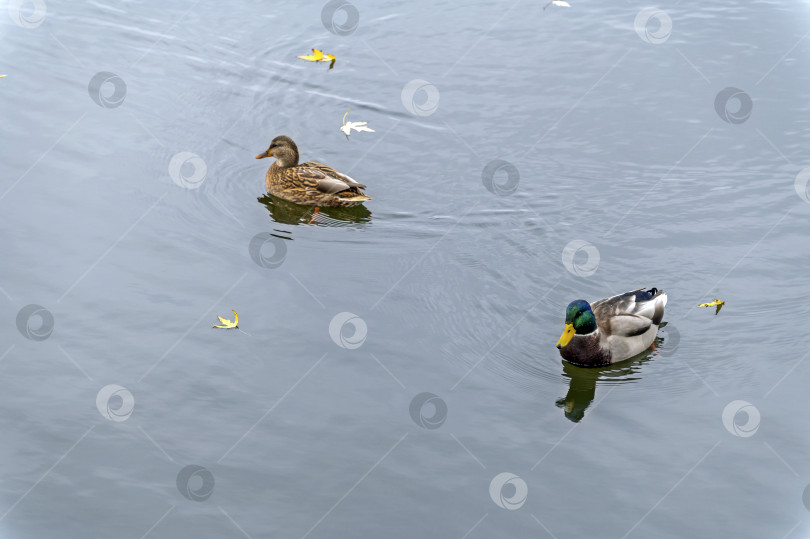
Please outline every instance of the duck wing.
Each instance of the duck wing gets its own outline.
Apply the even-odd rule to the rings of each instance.
[[[646,333],[652,325],[658,325],[663,318],[667,297],[663,291],[653,288],[648,290],[640,289],[632,291],[595,302],[592,307],[598,325],[604,332],[606,337],[613,336],[630,337]]]
[[[337,171],[332,168],[317,162],[308,162],[295,167],[300,178],[306,182],[308,186],[316,189],[321,192],[330,194],[348,190],[353,188],[358,189],[366,188],[366,186],[357,182],[350,177]]]

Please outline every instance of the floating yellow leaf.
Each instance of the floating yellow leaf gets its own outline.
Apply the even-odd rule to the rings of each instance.
[[[725,302],[723,300],[715,299],[711,302],[705,303],[699,305],[698,307],[707,307],[716,306],[716,315],[720,311]]]
[[[222,325],[214,325],[213,328],[232,329],[237,329],[241,332],[249,336],[251,335],[242,330],[238,326],[239,318],[238,313],[234,310],[231,311],[234,313],[234,321],[218,316],[217,317]]]
[[[309,61],[322,61],[323,56],[323,52],[320,50],[316,49],[312,49],[313,53],[312,55],[298,56],[298,58],[303,59]]]
[[[237,328],[239,319],[238,320],[238,315],[235,310],[232,310],[235,316],[235,317],[233,322],[220,316],[217,317],[222,325],[215,325],[212,327],[219,328],[230,329]]]
[[[6,77],[8,75],[4,74],[0,74],[0,78]]]
[[[324,55],[322,50],[312,48],[313,53],[312,55],[298,56],[298,58],[303,59],[308,61],[319,62],[331,62],[329,69],[333,69],[336,59],[335,55],[329,54]]]

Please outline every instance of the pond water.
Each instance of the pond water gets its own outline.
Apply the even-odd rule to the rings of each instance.
[[[810,47],[808,2],[665,3],[653,10],[635,2],[577,2],[565,7],[535,2],[249,2],[69,2],[11,0],[0,15],[3,169],[0,190],[4,252],[0,266],[0,427],[0,537],[802,537],[810,533],[810,429],[797,410],[810,402],[803,380],[810,376],[807,345],[810,180]],[[573,299],[593,300],[640,287],[661,287],[670,297],[656,350],[611,367],[588,370],[564,364],[554,346],[563,328],[564,308]],[[305,159],[326,163],[366,184],[373,200],[356,208],[312,210],[264,194],[265,161],[253,159],[279,133],[293,137]],[[314,47],[336,56],[335,66],[296,59]],[[340,133],[345,121],[365,121],[376,132]],[[240,331],[210,327],[237,311]],[[696,306],[716,298],[727,301],[721,312]]]

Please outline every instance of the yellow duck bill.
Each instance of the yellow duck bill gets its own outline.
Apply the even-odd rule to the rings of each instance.
[[[568,345],[575,333],[575,328],[574,330],[573,324],[565,324],[564,331],[562,335],[555,346],[560,349]]]

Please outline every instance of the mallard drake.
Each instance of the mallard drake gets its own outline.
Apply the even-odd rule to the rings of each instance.
[[[313,162],[298,164],[299,154],[296,144],[289,136],[276,136],[266,151],[256,156],[256,159],[275,156],[276,160],[268,169],[265,180],[267,192],[288,201],[303,205],[318,206],[353,206],[372,199],[362,191],[366,186],[324,164]]]
[[[643,352],[653,344],[659,325],[662,320],[668,296],[661,290],[652,288],[648,290],[639,289],[597,301],[591,304],[584,300],[573,301],[567,306],[564,331],[556,345],[563,359],[575,365],[593,367],[607,365],[623,361]]]

